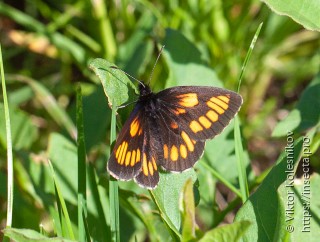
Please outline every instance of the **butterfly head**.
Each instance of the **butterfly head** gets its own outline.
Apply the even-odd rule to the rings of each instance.
[[[152,92],[149,86],[145,84],[141,84],[141,83],[139,84],[140,98],[149,97],[150,94],[152,94]]]

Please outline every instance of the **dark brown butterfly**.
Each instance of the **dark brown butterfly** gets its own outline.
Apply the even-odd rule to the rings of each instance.
[[[242,103],[242,97],[236,93],[222,88],[202,86],[179,86],[166,89],[157,93],[153,93],[148,85],[142,83],[139,85],[140,93],[139,98],[129,118],[124,125],[118,137],[115,145],[108,162],[108,170],[113,177],[120,180],[129,180],[133,179],[141,186],[148,189],[154,189],[157,185],[159,181],[159,166],[165,170],[175,172],[181,172],[194,166],[203,153],[206,140],[214,138],[218,134],[226,127],[239,110]]]

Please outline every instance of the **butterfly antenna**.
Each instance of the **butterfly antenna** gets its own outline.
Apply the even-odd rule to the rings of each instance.
[[[144,88],[145,86],[145,84],[141,81],[131,75],[119,68],[115,66],[110,66],[110,68],[118,70],[122,72],[128,76],[129,77],[133,79],[143,86]]]
[[[149,78],[148,82],[148,86],[149,85],[152,79],[152,78],[154,71],[156,65],[158,61],[165,46],[166,45],[163,45],[160,50],[154,65],[152,69],[152,71]]]

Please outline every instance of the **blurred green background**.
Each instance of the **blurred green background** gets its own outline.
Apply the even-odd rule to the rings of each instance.
[[[0,1],[0,35],[12,126],[15,181],[13,216],[13,227],[39,230],[40,223],[49,235],[59,234],[53,222],[57,217],[53,183],[46,159],[51,160],[58,176],[72,221],[76,228],[77,208],[77,170],[75,108],[77,83],[81,84],[83,95],[85,142],[90,171],[99,186],[88,184],[88,221],[91,236],[98,242],[109,236],[102,224],[109,224],[108,197],[108,175],[105,169],[110,150],[110,131],[111,111],[99,80],[88,67],[89,62],[95,58],[105,58],[139,80],[148,80],[160,47],[165,44],[164,52],[155,69],[151,85],[154,91],[177,85],[200,85],[221,86],[236,91],[241,68],[253,37],[260,23],[263,22],[263,27],[244,74],[240,92],[245,102],[239,114],[250,188],[254,191],[268,169],[275,163],[286,144],[286,131],[292,130],[296,138],[307,133],[312,139],[311,171],[318,174],[320,165],[319,136],[320,104],[319,50],[320,44],[319,32],[307,30],[290,18],[273,13],[262,1],[207,1],[203,0],[173,1],[120,0],[110,1],[65,0],[61,1]],[[232,223],[236,210],[241,204],[239,199],[213,176],[202,163],[206,163],[238,188],[238,177],[236,168],[232,127],[228,127],[220,136],[207,144],[205,155],[191,175],[198,183],[196,219],[201,231],[205,231],[225,223]],[[121,238],[125,241],[137,239],[141,241],[169,239],[170,234],[156,212],[150,195],[132,182],[120,182],[120,218]],[[3,98],[1,93],[0,114],[0,218],[1,228],[5,227],[6,209],[6,149],[5,126],[3,114]],[[124,123],[132,106],[119,111],[118,124]],[[90,194],[99,194],[103,208],[99,207]],[[130,93],[129,101],[137,100],[137,96]],[[170,177],[174,183],[175,176]]]

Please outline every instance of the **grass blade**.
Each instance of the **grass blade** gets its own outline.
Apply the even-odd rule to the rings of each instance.
[[[48,162],[51,172],[55,187],[58,198],[58,203],[60,203],[63,214],[65,218],[67,229],[68,234],[70,239],[75,240],[75,237],[72,228],[71,222],[67,209],[64,199],[62,195],[59,183],[57,181],[53,167],[49,159]]]
[[[109,189],[110,209],[110,217],[111,237],[112,241],[120,242],[120,230],[119,225],[120,227],[119,214],[119,199],[118,188],[118,184],[117,180],[116,180],[110,176]],[[112,105],[112,111],[111,126],[110,141],[111,145],[115,140],[116,138],[116,109],[115,105]]]
[[[232,191],[238,196],[241,197],[241,194],[237,188],[231,183],[221,175],[206,162],[201,162],[200,164],[206,168],[204,169],[206,169],[217,179]]]
[[[82,100],[81,85],[80,87],[80,83],[77,88],[76,118],[77,128],[77,140],[78,162],[78,241],[86,241],[86,237],[88,237],[84,222],[87,217],[87,212],[86,189],[86,153],[84,133],[83,115]]]
[[[0,59],[1,77],[3,96],[4,103],[5,121],[6,130],[7,152],[7,177],[8,181],[7,186],[7,221],[6,223],[7,227],[11,227],[12,223],[13,199],[13,191],[14,187],[13,178],[13,163],[12,144],[11,131],[10,116],[8,104],[8,100],[6,90],[6,85],[5,83],[4,72],[2,55],[1,44],[0,46]]]
[[[241,197],[243,203],[248,199],[249,195],[248,183],[247,178],[245,167],[245,163],[243,153],[244,153],[242,143],[239,123],[238,116],[236,116],[234,122],[234,127],[235,147],[235,151],[237,159],[237,163],[239,178]]]
[[[243,203],[248,199],[249,195],[248,183],[247,178],[245,167],[245,165],[243,153],[244,153],[243,149],[241,136],[238,116],[236,116],[234,122],[234,127],[235,147],[235,151],[237,159],[237,164],[239,177],[239,181],[241,194],[241,198]],[[249,60],[259,34],[263,23],[261,23],[258,28],[253,38],[246,56],[243,64],[239,78],[237,91],[239,92],[242,80],[243,75],[246,67]]]
[[[242,80],[243,75],[246,67],[249,60],[254,47],[257,39],[261,30],[263,23],[261,23],[258,27],[258,28],[252,40],[248,51],[243,64],[241,70],[241,72],[238,79],[238,84],[237,93],[238,91],[239,93]]]
[[[99,221],[99,228],[101,236],[101,237],[105,239],[101,241],[109,241],[111,236],[110,235],[110,226],[108,226],[108,225],[104,210],[104,206],[108,206],[109,206],[109,203],[106,204],[105,200],[102,205],[101,198],[98,188],[99,184],[98,184],[94,166],[91,162],[88,165],[88,179],[90,188],[89,188],[94,200],[94,203],[99,215],[98,217]]]

